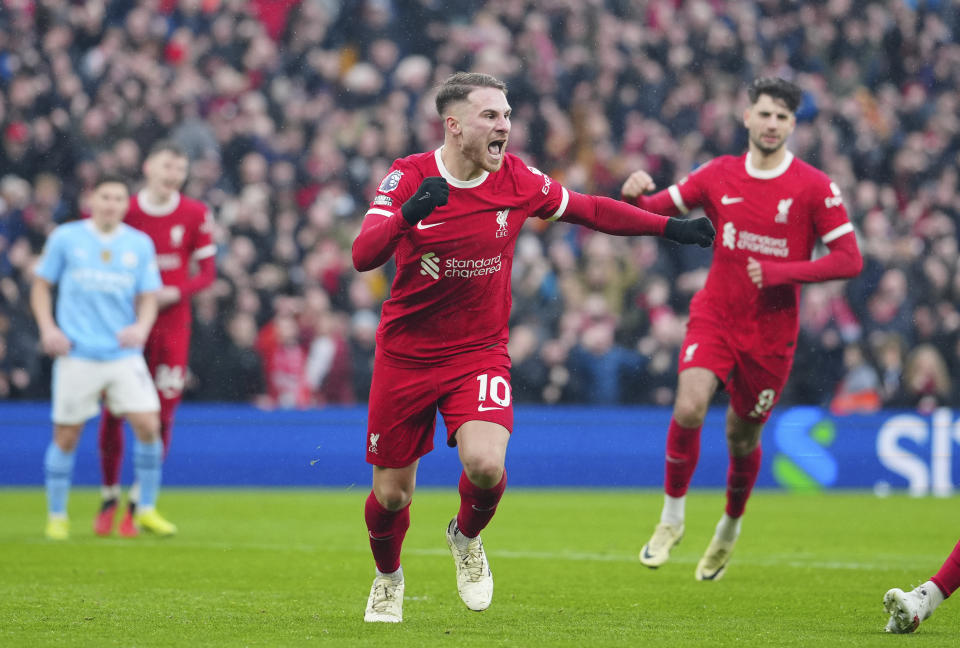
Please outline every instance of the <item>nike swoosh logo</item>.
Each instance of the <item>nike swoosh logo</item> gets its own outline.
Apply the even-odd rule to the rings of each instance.
[[[720,573],[723,572],[726,566],[726,563],[723,565],[710,575],[704,575],[703,580],[715,580]]]
[[[724,205],[728,205],[741,202],[745,199],[742,197],[729,197],[724,194],[721,199],[721,203]]]
[[[643,556],[644,558],[649,559],[653,558],[652,554],[649,553],[649,548],[648,546],[644,546],[643,551]]]
[[[424,230],[444,224],[444,222],[435,223],[429,224],[424,224],[422,220],[417,223],[417,229]]]
[[[503,407],[478,405],[478,411],[482,412],[485,411],[496,410],[500,410],[504,409]]]

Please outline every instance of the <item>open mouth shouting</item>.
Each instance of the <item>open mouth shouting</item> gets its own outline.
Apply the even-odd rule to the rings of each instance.
[[[490,157],[499,163],[503,158],[503,154],[507,139],[503,139],[499,139],[493,140],[488,144],[487,151]]]

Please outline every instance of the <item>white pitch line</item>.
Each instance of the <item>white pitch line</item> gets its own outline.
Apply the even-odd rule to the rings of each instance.
[[[765,567],[785,567],[797,569],[868,571],[897,569],[912,570],[929,570],[942,556],[912,556],[908,559],[901,556],[885,556],[883,561],[833,561],[803,560],[803,554],[781,554],[752,558],[748,555],[731,559],[739,565]],[[574,562],[609,562],[639,565],[639,559],[633,554],[600,553],[588,552],[555,552],[512,550],[489,551],[490,559],[544,560]],[[180,539],[165,539],[154,543],[155,547],[169,547],[214,550],[227,552],[242,550],[277,552],[319,553],[323,551],[318,545],[300,544],[218,542],[185,542]],[[440,548],[431,549],[409,548],[404,550],[404,555],[431,556],[449,556],[449,550]],[[137,543],[128,539],[91,539],[85,546],[100,545],[134,547]],[[700,559],[695,557],[675,556],[670,559],[671,564],[694,564]],[[344,547],[333,550],[355,553],[365,553],[369,551],[366,547]],[[43,538],[32,538],[25,541],[30,544],[51,544]]]
[[[798,560],[797,554],[791,554],[754,559],[747,557],[741,558],[735,557],[731,560],[738,564],[750,566],[776,566],[800,569],[849,570],[884,570],[893,568],[908,569],[930,569],[930,565],[936,562],[937,558],[921,561],[914,557],[909,560],[901,558],[891,559],[885,562],[833,561],[812,561]],[[505,558],[510,559],[563,561],[578,562],[600,562],[639,563],[635,555],[593,553],[587,552],[543,552],[504,550],[488,551],[491,559]],[[447,555],[450,551],[439,549],[409,549],[404,553],[418,555]],[[670,563],[685,564],[696,564],[700,558],[688,557],[675,557],[670,559]]]

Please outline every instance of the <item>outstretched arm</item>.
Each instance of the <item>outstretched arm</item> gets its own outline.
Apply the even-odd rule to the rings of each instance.
[[[658,235],[683,244],[696,244],[706,248],[712,245],[715,234],[715,229],[708,219],[703,217],[691,220],[671,218],[647,211],[610,198],[580,194],[569,190],[569,202],[560,220],[585,226],[601,232],[617,235]]]
[[[818,260],[782,262],[765,260],[760,262],[750,256],[748,261],[747,270],[752,281],[760,288],[795,283],[813,283],[856,276],[862,270],[863,262],[851,225],[849,232],[827,243],[829,253]]]

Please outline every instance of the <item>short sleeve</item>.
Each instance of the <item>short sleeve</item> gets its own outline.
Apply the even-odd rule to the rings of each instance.
[[[143,243],[144,261],[138,266],[139,272],[137,279],[137,294],[156,291],[162,287],[162,283],[157,262],[157,257],[154,245],[151,239],[144,235],[142,239]]]
[[[516,174],[517,184],[520,194],[527,199],[531,215],[549,221],[555,221],[562,217],[565,212],[569,202],[569,194],[566,188],[536,168],[519,164]]]
[[[709,162],[702,165],[673,185],[669,186],[667,190],[676,207],[683,215],[691,210],[702,205],[703,198],[706,194],[705,189],[709,184],[709,179],[713,172],[716,165]]]
[[[812,183],[813,187],[810,197],[812,201],[811,210],[816,232],[824,244],[828,244],[846,234],[854,232],[853,226],[849,221],[839,187],[825,175],[818,174],[817,182]]]
[[[379,184],[376,193],[371,202],[365,216],[376,215],[388,218],[398,214],[403,203],[417,191],[423,179],[420,172],[402,159],[397,159]]]
[[[65,237],[63,228],[56,228],[48,238],[45,244],[35,272],[36,275],[53,284],[58,282],[66,264],[66,250]]]
[[[201,203],[199,217],[195,232],[192,256],[195,259],[202,259],[216,255],[216,247],[213,241],[213,220],[211,212],[206,206]]]

